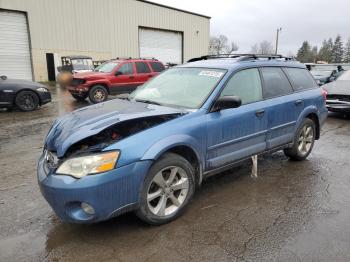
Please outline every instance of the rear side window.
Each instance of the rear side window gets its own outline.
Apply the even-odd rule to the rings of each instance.
[[[118,72],[122,73],[124,75],[128,75],[133,74],[133,66],[131,62],[126,63],[122,64],[118,70]]]
[[[285,70],[288,76],[292,83],[295,90],[297,91],[309,89],[317,87],[316,83],[309,72],[305,69],[299,68],[287,68],[283,69]]]
[[[136,67],[137,73],[149,73],[151,72],[149,66],[148,67],[147,63],[141,62],[136,62],[135,65],[136,63]]]
[[[221,94],[221,97],[226,96],[237,96],[241,98],[242,104],[246,104],[257,101],[262,100],[262,90],[261,81],[258,69],[252,68],[253,69],[248,69],[240,71],[234,74],[232,78],[228,82]]]
[[[264,67],[266,68],[261,68],[262,75],[264,83],[264,88],[263,92],[264,98],[269,98],[276,97],[292,93],[293,91],[291,86],[286,76],[283,72],[281,68],[273,67]]]
[[[153,71],[157,72],[161,72],[165,69],[162,63],[156,62],[150,62],[150,66],[151,65]]]

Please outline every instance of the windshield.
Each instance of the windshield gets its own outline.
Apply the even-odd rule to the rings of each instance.
[[[74,70],[93,70],[93,64],[91,59],[71,59],[71,62]]]
[[[93,71],[99,72],[108,73],[112,72],[114,68],[119,64],[115,62],[107,62],[105,63],[104,63],[95,68],[95,70]]]
[[[341,74],[337,80],[343,81],[342,80],[348,81],[349,79],[350,81],[350,70],[348,71],[346,71],[342,74]]]
[[[200,68],[182,68],[173,68],[168,70],[141,86],[132,93],[129,98],[133,100],[160,104],[163,105],[181,107],[193,109],[198,109],[223,77],[227,70]]]

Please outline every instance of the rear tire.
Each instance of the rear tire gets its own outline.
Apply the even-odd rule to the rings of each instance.
[[[85,99],[87,98],[87,95],[80,95],[72,94],[72,97],[76,100],[81,102],[86,100]]]
[[[294,140],[293,146],[289,148],[284,149],[284,152],[286,156],[293,160],[300,161],[305,160],[311,152],[314,145],[315,138],[316,134],[316,129],[314,121],[308,118],[307,118],[305,119],[304,119],[297,131]]]
[[[96,85],[92,87],[89,92],[89,98],[92,103],[98,103],[106,101],[108,97],[108,93],[106,88],[104,86],[100,85]]]
[[[150,169],[145,179],[142,192],[141,193],[140,206],[136,213],[137,216],[142,220],[152,225],[159,225],[168,223],[180,216],[189,202],[192,198],[195,190],[194,173],[194,169],[188,161],[179,155],[172,153],[167,153],[154,163]]]
[[[23,91],[20,91],[16,96],[15,101],[15,105],[22,111],[31,111],[37,108],[39,104],[40,101],[38,96],[35,92],[27,90]]]

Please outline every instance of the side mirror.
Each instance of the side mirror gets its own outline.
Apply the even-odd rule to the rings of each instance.
[[[117,71],[115,74],[115,76],[123,75],[124,74],[120,71]]]
[[[211,110],[211,112],[215,112],[223,110],[232,108],[236,108],[240,107],[242,103],[241,99],[237,96],[222,96],[224,97],[220,97],[215,103]]]
[[[7,78],[7,76],[4,75],[0,76],[0,77],[2,80],[6,80]]]

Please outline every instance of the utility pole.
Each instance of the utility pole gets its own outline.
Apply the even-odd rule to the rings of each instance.
[[[279,35],[282,30],[282,28],[278,28],[277,31],[276,37],[276,41],[275,54],[277,55],[278,50],[279,36]]]

